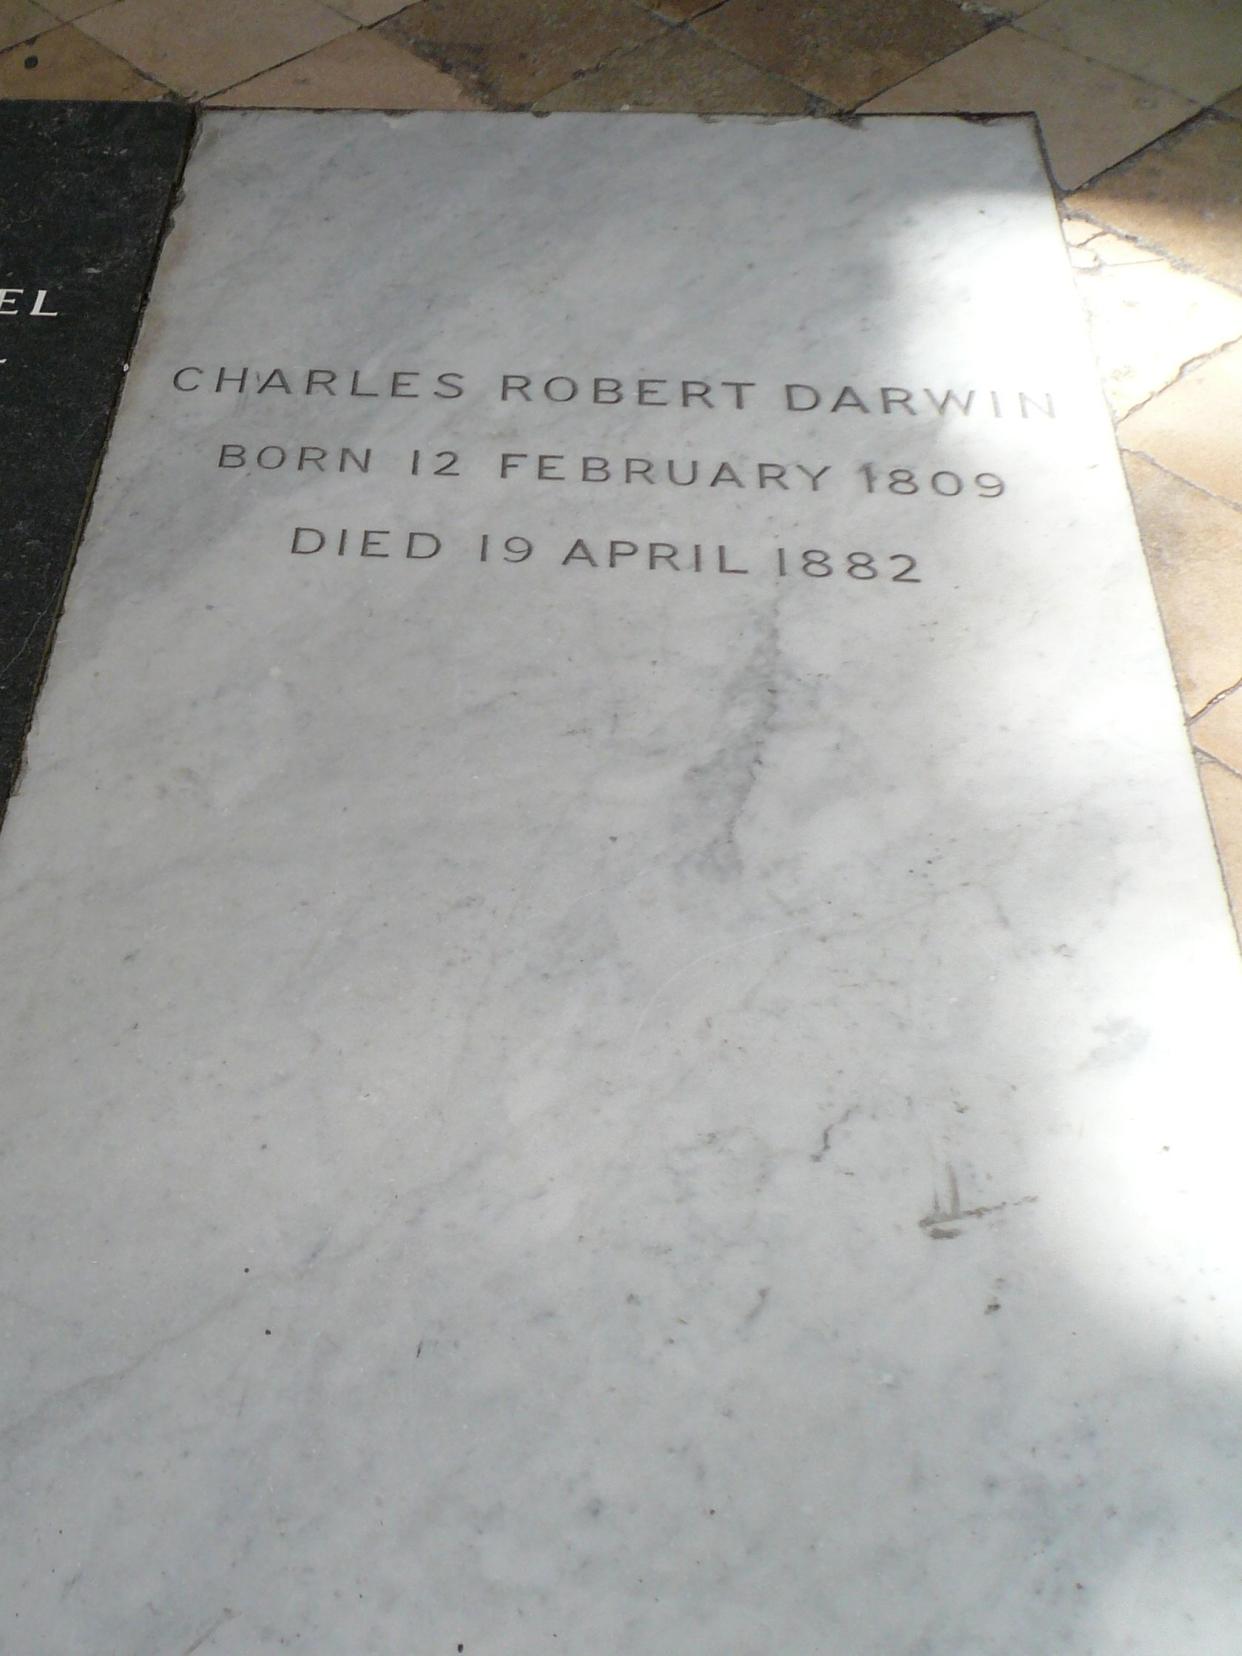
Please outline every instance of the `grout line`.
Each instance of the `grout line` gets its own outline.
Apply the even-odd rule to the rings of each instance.
[[[337,40],[348,38],[351,33],[363,32],[362,26],[355,23],[353,30],[346,30],[328,40],[266,66],[250,75],[209,92],[196,91],[192,94],[179,95],[197,106],[205,105],[207,100],[241,88],[273,70],[295,63]],[[345,21],[343,14],[337,13]]]
[[[1225,281],[1191,264],[1184,258],[1137,232],[1120,227],[1065,196],[1060,203],[1066,211],[1065,216],[1076,218],[1095,225],[1100,233],[1109,233],[1147,252],[1152,253],[1181,273],[1195,276],[1216,286],[1235,296],[1242,293],[1242,284]],[[1120,162],[1119,167],[1127,163]]]
[[[631,0],[632,4],[645,16],[665,23],[671,28],[684,28],[699,17],[721,9],[731,0],[712,0],[691,18],[670,19],[657,9],[658,4],[648,4],[641,0]]]
[[[1147,451],[1122,444],[1118,433],[1118,445],[1123,453],[1138,456],[1148,461],[1165,474],[1184,484],[1196,492],[1242,515],[1242,503],[1217,493],[1204,485],[1198,483],[1162,463],[1158,458]]]
[[[678,24],[659,17],[669,35],[678,34],[692,35],[710,48],[721,52],[760,75],[765,75],[798,92],[807,101],[806,118],[835,118],[838,113],[837,107],[826,98],[777,71],[765,69],[731,47],[706,36],[698,36],[692,27],[693,19]],[[618,48],[590,67],[575,72],[565,81],[542,93],[535,103],[629,54],[634,53],[666,37],[656,35],[627,47]],[[653,16],[650,8],[642,5],[640,0],[633,1],[646,16]],[[715,12],[731,0],[719,0],[719,4],[708,9]],[[729,113],[752,113],[744,110]]]
[[[1215,118],[1209,106],[1199,105],[1194,112],[1129,153],[1075,186],[1068,194],[1075,194],[1092,187],[1111,172],[1122,168],[1200,122],[1209,123]]]
[[[713,0],[712,4],[707,5],[690,17],[681,21],[687,25],[696,22],[701,18],[724,8],[731,0]]]
[[[963,45],[956,47],[888,85],[847,107],[847,113],[853,113],[876,98],[884,96],[929,70],[972,48],[980,40],[1014,26],[1014,20],[1006,14],[997,13],[987,24],[979,36]],[[930,111],[901,113],[943,114],[959,118],[971,118],[975,112],[971,111]],[[992,112],[999,114],[1037,113],[1033,111]]]
[[[631,0],[632,7],[649,22],[658,25],[659,29],[647,38],[606,50],[602,56],[571,72],[565,79],[539,92],[537,96],[520,103],[513,103],[503,100],[481,79],[464,76],[436,56],[426,56],[410,42],[404,42],[402,48],[418,61],[427,64],[449,77],[469,96],[479,99],[485,109],[500,113],[542,112],[534,108],[540,101],[592,74],[614,61],[664,37],[659,28],[667,35],[685,26],[672,23],[639,0]],[[377,30],[394,19],[395,14],[365,27]]]
[[[187,102],[185,95],[179,93],[152,74],[144,70],[124,55],[96,40],[78,27],[78,19],[62,26],[71,28],[78,37],[92,47],[106,52],[112,57],[125,64],[128,69],[142,80],[158,88],[163,95],[162,101]],[[106,6],[98,9],[102,11],[110,8]]]
[[[546,98],[596,73],[603,68],[636,53],[642,48],[664,38],[664,35],[653,35],[644,40],[616,47],[606,52],[604,56],[583,67],[572,72],[567,79],[539,93],[538,97],[519,107],[524,110],[534,111],[536,105]],[[663,24],[667,33],[676,32],[677,26],[670,24],[663,18],[655,17],[654,21]],[[638,8],[650,18],[655,16],[650,9],[639,4]]]
[[[353,24],[356,31],[361,32],[367,32],[377,29],[385,23],[390,22],[403,10],[407,9],[409,0],[404,4],[399,4],[395,6],[393,11],[368,23],[363,23],[349,14],[334,0],[324,0],[330,9],[340,15],[344,20]]]
[[[1197,106],[1195,115],[1185,118],[1190,121],[1213,106],[1201,99],[1104,59],[1095,57],[1075,47],[1070,47],[1041,35],[1036,35],[1023,27],[1025,18],[1035,16],[1049,1],[1013,19],[1013,26],[1032,39],[1057,48],[1094,66],[1106,69],[1114,74],[1136,82],[1147,89],[1161,92]]]
[[[1238,938],[1242,943],[1242,894],[1236,904],[1230,868],[1226,860],[1212,805],[1203,782],[1203,774],[1210,765],[1215,765],[1229,775],[1242,781],[1242,777],[1230,766],[1203,750],[1191,747],[1196,762],[1197,780],[1228,911]]]
[[[89,48],[101,51],[122,64],[142,81],[157,88],[163,96],[155,101],[185,101],[183,97],[153,75],[139,67],[122,54],[96,40],[77,27],[77,20],[69,21],[57,20],[54,29],[49,29],[3,48],[0,55],[16,52],[20,47],[38,58],[39,52],[39,42],[47,36],[62,29],[68,29]],[[139,102],[134,97],[106,101]],[[48,101],[62,101],[59,97]]]
[[[842,109],[824,95],[816,92],[784,73],[758,64],[731,45],[710,36],[699,36],[693,26],[698,21],[697,17],[680,26],[686,32],[702,40],[703,44],[720,51],[758,73],[767,75],[801,93],[808,101],[808,113],[811,117],[834,118],[843,113]],[[705,16],[722,8],[730,0],[720,0],[720,4],[711,7],[699,16]]]
[[[1232,765],[1208,750],[1200,747],[1196,744],[1193,749],[1195,753],[1212,764],[1217,766],[1228,774],[1242,781],[1242,773]],[[1209,806],[1209,819],[1211,814]]]

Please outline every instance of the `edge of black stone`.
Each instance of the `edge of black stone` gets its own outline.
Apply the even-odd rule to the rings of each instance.
[[[6,232],[0,248],[0,288],[21,291],[0,301],[0,725],[0,828],[11,796],[17,791],[29,729],[135,341],[197,126],[196,111],[177,103],[16,102],[0,100],[0,207]]]

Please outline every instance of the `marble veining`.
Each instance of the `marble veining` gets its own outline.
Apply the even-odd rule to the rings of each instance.
[[[1236,951],[1131,514],[1031,130],[1024,121],[782,122],[649,117],[207,115],[125,393],[1,850],[4,1282],[0,1647],[13,1653],[255,1651],[774,1656],[1164,1656],[1235,1648],[1242,1314],[1236,1272]]]

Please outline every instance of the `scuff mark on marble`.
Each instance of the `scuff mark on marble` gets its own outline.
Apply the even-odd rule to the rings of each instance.
[[[640,1035],[650,1013],[665,991],[675,982],[698,966],[720,955],[741,951],[755,943],[771,938],[809,929],[815,923],[809,920],[795,925],[777,928],[740,937],[694,957],[662,980],[641,1010],[627,1049],[627,1061],[632,1059]]]
[[[756,1302],[743,1318],[743,1326],[753,1323],[765,1308],[770,1292],[770,1286],[764,1286],[758,1289]]]
[[[227,1607],[213,1624],[202,1634],[183,1652],[183,1656],[191,1656],[208,1642],[221,1627],[235,1616],[236,1612]]]
[[[788,677],[782,665],[779,618],[773,611],[758,636],[753,650],[721,691],[722,738],[717,749],[685,772],[686,782],[699,799],[709,817],[721,825],[707,845],[695,850],[692,860],[697,870],[725,878],[734,878],[744,869],[744,854],[737,844],[738,831],[761,779],[767,747],[779,715],[783,682]]]
[[[966,1220],[980,1218],[1018,1206],[1034,1204],[1039,1200],[1034,1194],[1014,1200],[969,1208],[962,1208],[958,1183],[955,1171],[951,1165],[947,1165],[948,1203],[942,1205],[938,1191],[934,1196],[931,1213],[919,1220],[919,1225],[933,1240],[954,1239],[961,1234],[961,1223]]]

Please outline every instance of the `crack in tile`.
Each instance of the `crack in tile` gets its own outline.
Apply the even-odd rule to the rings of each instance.
[[[1177,384],[1190,373],[1220,355],[1229,348],[1242,342],[1242,333],[1224,341],[1207,351],[1194,355],[1181,364],[1171,379],[1151,392],[1119,417],[1118,424],[1140,411],[1165,391]]]
[[[1187,721],[1188,727],[1191,727],[1218,704],[1238,690],[1242,688],[1242,678],[1216,692],[1196,713],[1190,715]]]
[[[810,1160],[814,1163],[820,1163],[831,1150],[832,1135],[854,1117],[859,1107],[856,1103],[847,1108],[827,1126],[822,1129],[820,1148],[810,1154]]]
[[[1132,245],[1155,255],[1180,273],[1195,276],[1216,286],[1233,295],[1242,293],[1242,284],[1235,284],[1208,273],[1200,266],[1189,263],[1185,258],[1136,232],[1116,225],[1072,198],[1072,194],[1061,199],[1070,216],[1097,226],[1100,232],[1109,233]],[[1135,156],[1131,156],[1118,165],[1124,165]]]

